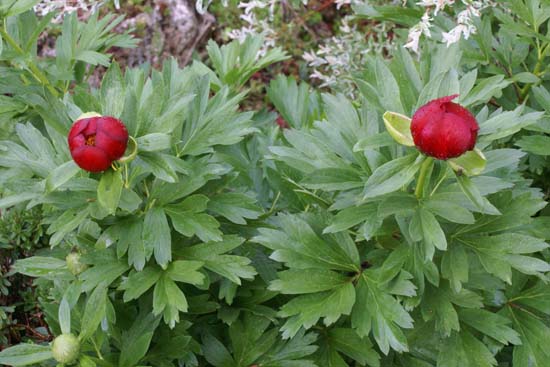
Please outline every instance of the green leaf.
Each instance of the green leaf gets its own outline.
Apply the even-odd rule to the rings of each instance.
[[[425,157],[417,153],[413,153],[406,156],[389,161],[376,169],[366,182],[363,194],[364,199],[376,197],[393,192],[409,184],[413,179],[416,173],[419,169]]]
[[[496,366],[497,363],[492,354],[482,342],[477,339],[471,334],[465,331],[459,333],[453,332],[451,336],[443,340],[439,353],[437,361],[437,367],[489,367]]]
[[[27,192],[26,193],[22,193],[5,197],[1,199],[0,200],[0,209],[8,208],[13,206],[19,203],[31,200],[36,198],[40,196],[41,195],[37,193]]]
[[[452,95],[460,93],[460,83],[458,78],[458,74],[454,66],[442,63],[442,59],[437,58],[432,67],[430,80],[423,88],[417,101],[416,109],[418,109],[422,106],[430,101],[440,97]],[[452,57],[452,52],[447,52],[445,57]],[[436,52],[431,56],[435,58],[438,56]],[[456,60],[449,61],[453,64]],[[441,67],[440,71],[436,70]]]
[[[152,266],[148,266],[141,271],[133,272],[129,275],[127,279],[119,286],[119,290],[123,290],[125,291],[123,296],[124,302],[128,302],[132,300],[137,299],[154,285],[158,281],[162,274],[162,271],[157,267]]]
[[[374,64],[374,70],[376,78],[377,90],[381,105],[387,110],[394,111],[398,113],[403,113],[404,111],[401,101],[400,90],[397,82],[391,71],[387,66],[385,60],[381,57],[377,57]]]
[[[472,213],[468,210],[459,205],[454,203],[450,201],[441,199],[436,196],[431,196],[422,203],[423,208],[434,214],[439,216],[451,222],[465,224],[471,224],[475,223],[475,219]]]
[[[443,255],[441,263],[441,275],[450,281],[451,288],[456,292],[460,292],[462,288],[462,284],[468,282],[469,276],[469,272],[468,257],[464,247],[454,243]]]
[[[162,276],[156,284],[154,289],[153,306],[153,311],[154,315],[158,315],[163,314],[164,321],[168,324],[170,328],[174,328],[176,322],[179,322],[179,312],[187,312],[188,306],[187,300],[184,294],[174,281],[166,276]]]
[[[189,107],[189,111],[186,115],[187,118],[183,126],[182,138],[180,143],[179,156],[187,155],[198,156],[213,151],[213,145],[231,145],[240,141],[248,134],[256,130],[252,126],[252,113],[241,113],[237,111],[239,103],[245,94],[231,94],[229,88],[224,86],[214,97],[209,99],[210,91],[210,83],[207,75],[195,80],[193,92],[197,95]]]
[[[544,113],[542,112],[532,112],[522,115],[523,109],[523,105],[521,105],[512,111],[500,112],[501,111],[496,112],[488,119],[480,123],[479,136],[478,141],[482,143],[486,143],[509,136],[519,131],[524,128],[537,123]]]
[[[360,140],[354,145],[353,149],[354,153],[368,149],[375,149],[387,146],[393,145],[396,139],[388,132],[383,132],[377,134],[371,135]],[[391,112],[387,112],[383,115],[391,114]],[[409,128],[410,131],[410,125]]]
[[[77,166],[75,162],[71,160],[59,166],[52,171],[48,176],[46,180],[46,191],[51,192],[68,181],[78,173],[82,170]]]
[[[100,92],[102,110],[102,114],[106,116],[112,116],[116,118],[120,117],[124,109],[125,93],[125,84],[123,76],[119,66],[116,62],[113,62],[104,76],[102,82]]]
[[[187,237],[192,237],[195,235],[205,242],[212,241],[220,241],[223,235],[219,229],[220,224],[215,218],[203,212],[206,208],[209,200],[205,195],[194,195],[188,197],[181,203],[174,205],[169,205],[165,207],[165,211],[171,218],[174,228],[180,233]]]
[[[67,235],[81,225],[85,219],[89,214],[89,206],[84,208],[76,208],[68,210],[56,219],[48,228],[47,233],[52,235],[50,238],[50,244],[54,246],[58,245],[64,238]]]
[[[421,306],[421,312],[425,321],[435,319],[435,331],[439,332],[447,339],[453,331],[460,331],[459,317],[452,303],[452,299],[449,295],[449,292],[444,288],[436,289],[430,286],[426,289]]]
[[[172,158],[172,156],[165,155],[157,152],[141,152],[138,157],[149,171],[153,173],[153,175],[162,180],[170,183],[174,183],[178,181],[178,176],[176,172],[170,163],[168,157]]]
[[[393,139],[402,145],[411,147],[415,145],[413,140],[410,126],[411,124],[411,120],[410,118],[399,113],[393,112],[384,112],[383,119],[384,123],[388,132]]]
[[[459,100],[460,104],[467,107],[472,107],[477,105],[486,103],[494,96],[499,97],[501,94],[503,89],[512,83],[508,80],[504,80],[504,75],[496,75],[491,77],[483,79],[478,79],[478,84],[465,96],[461,96]]]
[[[298,270],[289,270],[280,272],[277,274],[279,279],[272,281],[268,289],[286,294],[303,294],[320,292],[343,286],[351,281],[351,278],[346,275],[327,270],[315,269],[302,269]]]
[[[522,292],[509,301],[511,302],[518,303],[532,308],[536,310],[545,314],[550,315],[550,287],[542,281],[539,281],[536,285]]]
[[[408,351],[408,344],[401,328],[412,328],[413,324],[413,320],[400,303],[395,298],[378,287],[376,283],[370,279],[371,270],[367,270],[359,277],[356,289],[356,300],[351,317],[352,326],[356,329],[358,335],[365,338],[371,331],[381,351],[386,355],[389,351],[390,347],[399,352],[404,352]]]
[[[158,207],[153,207],[146,212],[143,227],[142,238],[146,249],[153,249],[154,256],[156,261],[161,267],[166,268],[172,259],[172,248],[170,228],[164,210]]]
[[[142,203],[142,198],[134,191],[128,188],[123,187],[121,193],[120,199],[118,207],[131,213],[136,211]]]
[[[5,17],[15,16],[25,12],[32,9],[40,0],[4,0],[0,5],[0,13]]]
[[[224,236],[221,241],[209,242],[185,248],[178,251],[178,255],[191,260],[196,260],[204,263],[204,267],[209,270],[219,274],[237,284],[241,284],[241,278],[248,279],[253,279],[256,272],[252,266],[250,266],[251,260],[243,256],[231,255],[227,255],[226,253],[240,246],[245,240],[236,236]]]
[[[69,334],[71,331],[71,318],[70,313],[71,315],[69,303],[66,298],[63,298],[60,304],[58,314],[58,318],[61,330],[63,334]]]
[[[136,139],[139,151],[143,151],[152,152],[165,150],[170,148],[172,144],[172,138],[170,135],[161,133],[152,133],[147,135],[141,136]]]
[[[370,203],[362,205],[346,208],[337,213],[333,219],[330,226],[326,227],[323,231],[323,233],[334,233],[345,230],[365,221],[373,222],[378,219],[378,205]]]
[[[534,74],[529,72],[519,72],[521,73],[514,74],[512,78],[511,78],[513,82],[528,83],[538,83],[540,80],[540,78]]]
[[[102,284],[110,285],[112,283],[128,270],[129,267],[127,263],[114,258],[110,258],[97,264],[80,274],[79,278],[82,282],[82,291],[87,292],[97,287]]]
[[[531,153],[544,156],[550,155],[550,137],[541,135],[532,135],[530,136],[524,136],[519,139],[515,144],[521,148],[525,151]]]
[[[152,337],[159,323],[159,318],[149,313],[146,315],[141,315],[137,317],[131,328],[127,331],[122,332],[121,352],[118,367],[131,367],[136,366],[141,359],[147,354]]]
[[[237,321],[232,323],[229,329],[229,333],[233,350],[234,359],[240,361],[242,365],[247,366],[251,365],[255,362],[260,360],[261,356],[265,354],[273,348],[278,338],[278,334],[277,329],[266,330],[270,323],[267,319],[254,315],[249,316],[245,316],[243,321]],[[259,363],[263,365],[265,363]]]
[[[464,193],[471,202],[483,213],[495,215],[499,215],[500,213],[487,199],[482,196],[479,190],[476,186],[467,176],[460,175],[456,174],[457,182]]]
[[[210,41],[207,46],[207,52],[217,74],[224,83],[239,89],[254,73],[272,63],[287,59],[286,53],[281,48],[277,47],[271,49],[263,55],[259,56],[260,49],[264,43],[264,36],[257,35],[248,35],[244,41],[235,40],[230,43],[219,47],[215,42]]]
[[[75,60],[79,60],[87,63],[91,65],[100,65],[108,67],[110,64],[110,58],[106,55],[95,51],[89,50],[83,50],[76,53],[75,57],[74,55]]]
[[[485,270],[510,284],[512,280],[512,268],[526,274],[543,276],[541,273],[550,271],[550,265],[545,261],[532,257],[521,255],[539,252],[549,246],[542,240],[537,238],[515,233],[504,233],[492,236],[482,235],[476,236],[460,237],[460,241],[468,246],[477,256]]]
[[[495,313],[480,309],[462,309],[459,313],[461,321],[467,324],[471,327],[489,336],[503,344],[513,344],[518,345],[522,344],[520,336],[515,330],[511,328],[512,321],[505,317]]]
[[[297,128],[304,126],[308,126],[310,121],[309,114],[309,104],[310,98],[309,85],[303,81],[298,87],[295,79],[291,77],[286,77],[280,74],[276,78],[271,81],[267,90],[267,95],[270,100],[284,119],[291,126]]]
[[[102,175],[98,185],[97,191],[98,201],[101,206],[107,210],[109,214],[114,214],[118,207],[122,191],[123,185],[123,181],[122,176],[120,171],[106,170]]]
[[[359,256],[355,245],[347,235],[338,239],[327,235],[321,238],[304,219],[297,215],[279,214],[277,218],[278,226],[285,231],[266,228],[259,229],[259,235],[251,239],[274,251],[270,257],[279,262],[284,262],[288,267],[302,269],[311,268],[350,271],[357,271],[359,264]]]
[[[317,189],[330,191],[343,190],[347,190],[364,186],[363,185],[363,181],[356,170],[345,168],[328,168],[324,169],[319,169],[305,176],[300,183],[304,186],[310,189],[317,190]]]
[[[69,273],[66,269],[66,262],[57,258],[49,257],[35,256],[17,260],[13,268],[19,273],[33,277],[43,277],[47,279],[58,279],[64,277],[71,279]]]
[[[360,338],[354,330],[347,328],[331,328],[328,333],[329,344],[334,347],[338,351],[342,353],[356,361],[361,365],[366,365],[374,367],[380,366],[379,355],[374,349],[368,337]]]
[[[81,323],[81,329],[79,337],[81,340],[85,340],[92,336],[96,331],[102,320],[106,316],[107,294],[107,286],[103,284],[96,287],[87,300]]]
[[[143,270],[146,260],[150,257],[153,252],[153,247],[147,247],[147,248],[142,236],[143,228],[143,221],[139,220],[134,220],[126,223],[121,230],[119,241],[117,245],[128,248],[128,264],[133,265],[135,269],[139,271]]]
[[[260,207],[256,205],[256,199],[253,198],[245,194],[237,193],[224,193],[209,198],[211,199],[208,202],[208,210],[209,210],[222,216],[234,223],[245,225],[246,223],[246,219],[256,219],[261,215],[262,211]]]
[[[202,350],[207,362],[216,367],[232,367],[236,365],[234,360],[229,352],[221,342],[209,333],[204,333],[202,340]]]
[[[447,249],[447,242],[445,234],[442,229],[439,223],[433,214],[426,210],[421,208],[419,211],[419,218],[421,222],[421,226],[422,228],[424,241],[426,241],[430,246],[434,246],[439,249],[443,251]]]
[[[202,284],[205,278],[203,273],[196,271],[204,265],[204,263],[199,261],[179,260],[177,261],[171,262],[166,271],[166,274],[173,280],[177,282],[182,282],[191,284],[198,285]]]
[[[550,338],[550,328],[540,319],[527,310],[513,308],[510,304],[506,310],[510,317],[514,323],[514,327],[521,336],[522,344],[514,346],[513,357],[513,367],[547,367],[550,359],[550,352],[544,343],[540,342]]]
[[[22,343],[6,349],[0,352],[0,364],[5,365],[11,365],[16,367],[30,365],[42,362],[47,360],[53,358],[50,346],[37,345]]]
[[[299,296],[292,299],[282,307],[279,313],[280,316],[289,318],[282,327],[283,334],[283,338],[291,338],[298,332],[301,327],[308,329],[317,323],[320,318],[324,318],[324,324],[328,326],[337,321],[341,315],[350,315],[355,299],[355,291],[351,282],[329,291]]]

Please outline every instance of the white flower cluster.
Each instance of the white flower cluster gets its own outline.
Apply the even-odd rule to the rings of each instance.
[[[476,34],[476,28],[474,24],[474,18],[480,17],[481,10],[494,4],[492,0],[483,0],[479,1],[465,0],[460,1],[466,8],[457,14],[456,26],[448,32],[442,32],[442,39],[448,46],[457,42],[463,37],[467,40],[471,34]],[[430,27],[432,26],[431,22],[433,19],[432,14],[435,16],[447,6],[451,6],[455,4],[455,0],[423,0],[417,3],[426,8],[425,13],[419,23],[412,27],[409,31],[406,47],[418,53],[419,43],[421,36],[431,37]]]
[[[259,56],[261,56],[266,53],[269,48],[275,47],[277,38],[277,33],[272,27],[269,21],[273,19],[276,7],[280,2],[277,0],[254,0],[246,2],[243,1],[239,3],[238,7],[243,9],[243,14],[239,17],[246,23],[242,28],[229,31],[228,36],[231,39],[238,39],[242,44],[248,35],[261,34],[264,38],[264,43],[260,51]],[[267,19],[264,17],[260,19],[256,13],[256,9],[267,9],[269,10],[269,16]]]
[[[44,16],[52,12],[56,12],[58,13],[52,22],[59,23],[65,14],[80,10],[95,12],[100,7],[104,4],[105,0],[41,0],[34,8],[35,13],[41,16]],[[119,0],[114,0],[115,6],[119,8]]]
[[[381,53],[393,49],[395,46],[392,40],[386,36],[390,30],[387,23],[383,22],[373,26],[371,30],[372,34],[378,36],[365,38],[365,34],[358,31],[356,25],[350,25],[354,20],[353,16],[348,16],[342,19],[339,35],[331,37],[322,44],[317,51],[305,52],[303,58],[313,70],[311,78],[319,80],[321,83],[320,87],[330,87],[335,90],[342,92],[348,95],[352,95],[354,91],[354,84],[352,78],[352,73],[361,69],[364,63],[366,54],[377,53]]]

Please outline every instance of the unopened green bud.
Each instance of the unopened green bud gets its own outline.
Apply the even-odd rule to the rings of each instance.
[[[52,345],[52,353],[55,360],[61,363],[66,364],[71,364],[75,362],[78,358],[80,353],[80,343],[78,339],[75,335],[71,334],[63,334],[57,337],[56,337]]]

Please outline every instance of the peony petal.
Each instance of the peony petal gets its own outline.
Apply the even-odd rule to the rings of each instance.
[[[98,119],[98,123],[97,130],[102,131],[106,134],[111,138],[115,140],[122,141],[126,143],[128,139],[128,132],[124,124],[119,120],[113,117],[106,116]]]
[[[70,130],[68,135],[68,139],[69,141],[76,136],[82,133],[87,127],[89,123],[89,119],[83,119],[75,122],[72,126]]]
[[[71,155],[78,166],[87,171],[92,172],[100,172],[105,170],[110,167],[112,162],[104,151],[96,147],[90,146],[83,146],[71,151]]]
[[[86,139],[83,134],[79,134],[71,138],[72,137],[70,137],[68,142],[70,151],[85,145],[86,143]]]
[[[98,118],[96,117],[91,117],[93,118],[84,119],[88,121],[88,125],[87,126],[83,131],[84,136],[86,137],[97,134],[96,133],[97,127],[97,122]]]
[[[95,139],[95,146],[105,152],[109,156],[112,161],[116,160],[122,157],[126,149],[127,144],[127,140],[125,141],[116,140],[109,136],[104,130],[98,129]]]

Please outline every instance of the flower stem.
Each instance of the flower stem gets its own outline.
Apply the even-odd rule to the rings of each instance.
[[[537,44],[538,51],[537,54],[537,61],[535,66],[532,72],[535,76],[541,77],[543,76],[541,70],[542,66],[544,65],[544,61],[546,57],[550,51],[550,42],[543,47],[542,48],[538,42]],[[533,85],[541,83],[527,83],[520,91],[520,99],[521,97],[520,103],[527,99],[529,92]]]
[[[416,187],[415,192],[415,196],[420,199],[423,195],[424,188],[427,175],[433,163],[433,158],[429,157],[427,157],[425,161],[422,164],[420,169],[420,173],[418,178]]]
[[[25,62],[34,78],[49,90],[55,97],[59,97],[59,93],[49,81],[42,71],[29,59],[26,59]],[[7,31],[5,21],[3,25],[0,29],[0,34],[5,41],[20,55],[25,56],[25,51],[21,47],[11,36]]]

